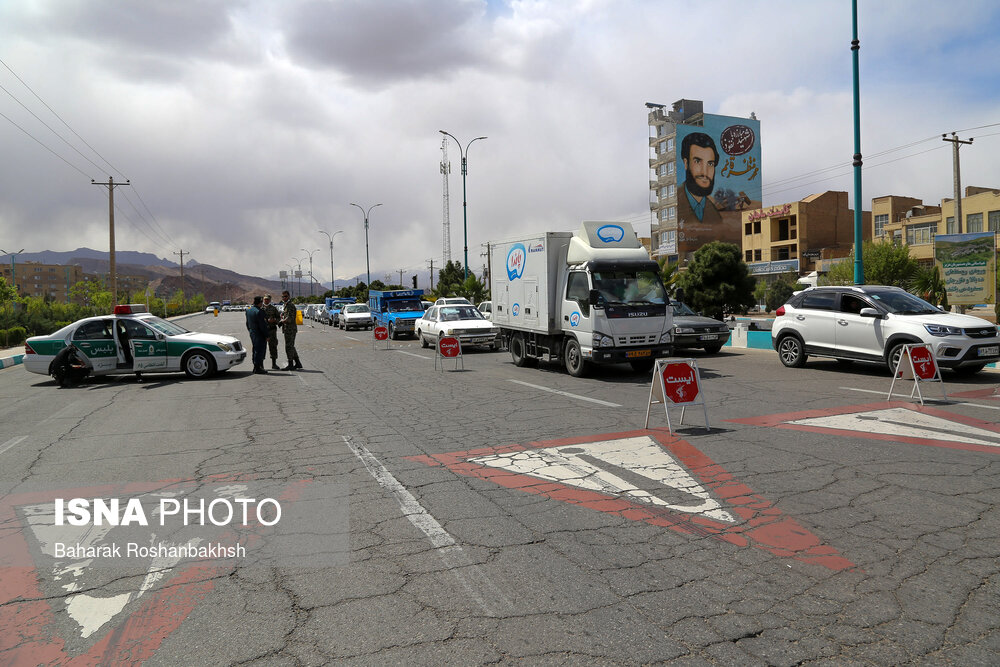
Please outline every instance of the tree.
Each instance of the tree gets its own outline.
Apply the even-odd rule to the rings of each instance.
[[[934,305],[941,305],[942,302],[947,303],[947,297],[945,285],[940,275],[939,266],[935,266],[928,268],[918,268],[912,282],[912,289],[920,296]]]
[[[684,291],[684,300],[694,309],[716,319],[723,319],[725,312],[744,313],[754,305],[753,295],[754,281],[743,259],[741,249],[734,244],[713,241],[701,247],[695,252],[686,272],[680,275],[677,282]]]
[[[785,304],[796,290],[796,284],[798,276],[793,272],[781,274],[781,275],[767,287],[765,298],[765,308],[769,311],[773,311]]]
[[[471,303],[475,304],[484,300],[487,289],[482,281],[471,272],[468,277],[460,286],[457,291],[458,296],[462,296],[468,299]]]
[[[437,297],[443,297],[457,295],[462,288],[465,279],[463,266],[461,262],[449,260],[442,269],[439,270],[439,278],[438,283],[434,292]]]
[[[876,243],[865,241],[862,248],[863,279],[865,284],[898,286],[907,290],[919,271],[919,264],[909,255],[909,246],[896,244],[890,241],[883,241]],[[854,251],[852,250],[848,260],[835,264],[823,278],[822,285],[854,285]]]

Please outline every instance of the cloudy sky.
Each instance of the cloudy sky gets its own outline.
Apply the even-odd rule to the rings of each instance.
[[[371,206],[370,253],[373,278],[441,264],[442,244],[441,128],[465,142],[483,135],[468,151],[468,237],[470,266],[478,270],[482,243],[527,232],[574,229],[585,219],[630,221],[641,235],[649,235],[647,102],[669,104],[682,98],[703,100],[706,112],[746,117],[753,111],[761,122],[763,204],[771,206],[830,189],[853,192],[851,4],[848,0],[689,1],[669,0],[158,0],[122,3],[74,0],[0,2],[0,248],[34,251],[108,247],[107,190],[90,182],[131,179],[132,188],[116,188],[116,247],[174,259],[182,248],[186,258],[267,277],[312,251],[316,276],[329,279],[329,243],[319,229],[335,234],[336,273],[341,279],[365,272],[364,214],[350,202]],[[864,209],[875,196],[899,193],[938,203],[953,192],[951,147],[940,136],[953,131],[976,142],[961,149],[963,185],[1000,186],[1000,4],[992,0],[886,0],[860,3],[859,18]],[[452,257],[462,259],[462,185],[459,150],[450,144]]]

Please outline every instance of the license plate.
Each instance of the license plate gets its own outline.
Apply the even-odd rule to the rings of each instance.
[[[491,342],[493,339],[493,337],[487,336],[483,337],[477,337],[473,339],[472,340],[473,343],[478,343]]]
[[[978,351],[978,356],[982,357],[985,356],[996,356],[1000,355],[1000,346],[988,346],[986,347],[980,347]]]
[[[626,358],[634,358],[647,357],[651,356],[651,350],[635,350],[626,352]]]
[[[717,340],[718,338],[718,334],[708,334],[704,335],[700,335],[699,340],[705,341],[710,340]]]

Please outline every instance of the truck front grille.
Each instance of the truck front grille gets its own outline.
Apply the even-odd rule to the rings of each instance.
[[[627,335],[620,335],[615,337],[616,346],[636,346],[656,344],[659,338],[658,334],[629,334]]]

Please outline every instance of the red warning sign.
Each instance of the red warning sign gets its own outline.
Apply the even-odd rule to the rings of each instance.
[[[676,405],[689,404],[696,401],[699,391],[698,376],[693,366],[686,363],[670,363],[664,365],[662,370],[664,393],[667,399]]]
[[[731,475],[689,443],[661,431],[643,430],[412,457],[408,458],[433,466],[445,466],[457,474],[484,479],[510,489],[531,493],[680,532],[713,539],[740,547],[754,546],[774,554],[840,571],[855,567],[853,563]]]
[[[916,376],[923,380],[929,380],[934,379],[937,375],[936,363],[933,355],[928,346],[924,345],[910,347],[910,355]]]
[[[438,340],[438,349],[441,356],[448,358],[454,358],[460,355],[461,351],[460,341],[454,337],[444,337]]]

